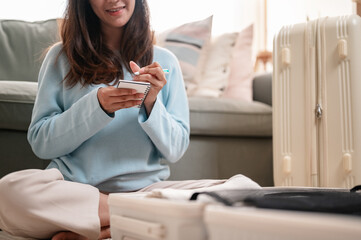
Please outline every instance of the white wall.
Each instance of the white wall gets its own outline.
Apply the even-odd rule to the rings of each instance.
[[[255,35],[256,33],[255,49],[264,49],[263,22],[263,13],[262,9],[264,0],[157,0],[147,0],[151,9],[151,18],[153,30],[160,31],[188,22],[206,18],[211,15],[214,15],[213,22],[213,34],[219,34],[225,32],[238,31],[253,22],[256,23]],[[311,19],[322,16],[331,16],[349,14],[355,12],[353,0],[268,0],[267,22],[268,34],[266,41],[266,48],[271,51],[272,47],[273,35],[284,25],[306,21],[307,16]],[[30,21],[34,21],[61,17],[65,8],[66,0],[0,0],[0,18],[5,19],[20,19]]]
[[[184,23],[198,20],[206,18],[211,15],[213,15],[213,34],[219,34],[225,32],[237,31],[254,21],[255,5],[257,1],[235,0],[183,0],[179,1],[169,0],[148,0],[151,11],[151,15],[153,27],[156,31],[161,31]]]
[[[65,8],[66,0],[0,0],[0,19],[18,19],[22,20],[31,21],[45,20],[51,18],[58,18],[62,17]]]
[[[161,31],[187,22],[203,19],[214,14],[214,34],[225,32],[239,30],[247,24],[254,20],[255,2],[257,1],[231,0],[183,0],[179,1],[171,0],[147,0],[151,9],[151,15],[152,25],[155,30]],[[0,0],[0,19],[17,19],[29,21],[35,21],[62,17],[66,4],[66,0],[18,0],[14,1],[8,0]]]
[[[311,20],[319,17],[330,16],[345,15],[355,13],[355,4],[350,0],[302,0],[304,1],[296,0],[268,0],[268,28],[269,32],[267,41],[267,45],[268,49],[272,49],[273,35],[284,25],[294,24],[307,21],[307,17]]]

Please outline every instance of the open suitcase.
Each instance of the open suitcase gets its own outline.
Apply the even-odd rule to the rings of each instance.
[[[361,55],[361,18],[355,15],[336,17],[326,17],[304,23],[283,27],[274,38],[273,105],[274,182],[276,186],[305,186],[338,187],[349,188],[361,183]]]
[[[251,239],[260,240],[316,239],[323,240],[342,239],[355,240],[360,238],[361,232],[361,208],[360,204],[361,198],[361,193],[349,193],[347,189],[287,188],[272,188],[241,190],[229,190],[214,192],[201,192],[197,195],[213,196],[216,202],[204,202],[181,200],[175,200],[146,197],[145,193],[117,193],[109,195],[110,218],[111,234],[113,240],[234,240],[247,240]],[[332,202],[336,193],[342,200],[345,194],[353,201],[334,202],[331,213],[323,212],[330,207],[324,207],[324,201],[309,201],[313,195],[315,200],[322,194],[326,194],[327,200]],[[293,197],[293,204],[288,205],[288,210],[282,203],[282,210],[259,208],[266,201],[279,202],[290,201],[284,194],[290,194],[298,198]],[[295,205],[303,205],[314,210],[314,206],[318,206],[316,211],[291,211]],[[224,199],[233,204],[225,204]],[[299,203],[301,197],[303,203],[294,205]],[[250,204],[252,201],[259,204]]]

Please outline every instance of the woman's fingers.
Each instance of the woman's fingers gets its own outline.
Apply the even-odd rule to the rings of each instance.
[[[138,81],[142,81],[151,83],[151,87],[145,100],[144,101],[144,105],[146,109],[148,114],[151,112],[155,102],[158,94],[166,84],[167,80],[164,73],[162,68],[159,63],[155,62],[138,70],[139,66],[134,63],[135,62],[130,62],[130,66],[133,72],[137,72],[140,73],[133,77],[133,80]]]
[[[136,90],[132,89],[116,88],[112,86],[100,88],[97,94],[98,100],[103,110],[108,113],[112,113],[120,109],[133,107],[142,103],[141,99],[145,96],[141,93],[136,93]],[[160,90],[163,88],[167,81],[164,72],[159,63],[155,62],[145,67],[141,68],[134,62],[130,60],[130,67],[133,72],[139,72],[140,75],[134,77],[134,80],[139,81],[145,81],[151,83],[152,87],[150,91],[146,100],[149,102],[154,102]]]
[[[138,76],[134,76],[134,80],[139,81],[145,81],[149,82],[153,85],[162,87],[166,84],[166,80],[165,75],[162,68],[161,67],[157,62],[155,62],[151,64],[142,68],[139,70],[139,74]]]
[[[161,79],[165,79],[165,75],[162,68],[160,67],[151,68],[149,67],[145,67],[143,68],[144,70],[139,72],[143,75],[144,75],[148,74],[154,76],[158,79],[161,80]],[[144,73],[141,73],[142,72]]]
[[[128,100],[130,101],[126,101],[117,103],[113,103],[107,106],[107,109],[102,108],[108,113],[113,113],[118,110],[122,109],[129,108],[140,105],[143,102],[140,100]]]
[[[129,63],[131,70],[132,68],[133,73],[137,72],[141,69],[140,68],[134,61],[130,61],[130,63]]]
[[[133,89],[117,88],[110,86],[110,87],[99,88],[97,95],[98,97],[98,100],[102,108],[108,113],[112,113],[120,109],[132,107],[140,104],[141,100],[144,96],[144,94],[140,93],[136,93],[136,90]]]
[[[157,77],[159,79],[165,79],[165,75],[162,68],[159,63],[155,62],[153,62],[153,63],[138,70],[140,74],[140,75],[145,74],[150,74]]]

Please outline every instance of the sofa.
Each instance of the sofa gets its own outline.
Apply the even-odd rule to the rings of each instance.
[[[272,122],[271,91],[272,75],[268,74],[255,75],[252,86],[253,96],[253,101],[236,101],[232,99],[194,96],[189,96],[191,134],[190,139],[190,146],[182,158],[176,163],[170,165],[171,173],[170,180],[179,180],[213,178],[219,179],[228,178],[236,174],[246,175],[263,186],[273,186],[272,147]],[[44,169],[48,164],[50,160],[40,159],[34,155],[27,140],[27,130],[30,123],[33,105],[37,91],[37,78],[45,49],[59,40],[57,19],[52,19],[47,21],[29,22],[14,20],[0,20],[0,171],[0,177],[14,171],[31,168]]]

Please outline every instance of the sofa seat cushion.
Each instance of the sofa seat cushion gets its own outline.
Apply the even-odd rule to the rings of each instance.
[[[13,81],[0,81],[0,129],[27,130],[31,120],[31,116],[34,103],[37,92],[37,82]]]
[[[272,137],[272,107],[266,104],[254,101],[253,102],[237,101],[231,99],[219,98],[189,97],[190,117],[191,135],[221,136],[251,136]],[[6,129],[21,130],[26,131],[30,123],[32,111],[37,92],[37,82],[13,81],[0,81],[0,129]]]
[[[254,101],[252,102],[232,100],[233,99],[217,98],[191,97],[189,98],[190,112],[190,120],[191,134],[195,135],[220,136],[245,136],[272,137],[272,107],[266,104]]]

